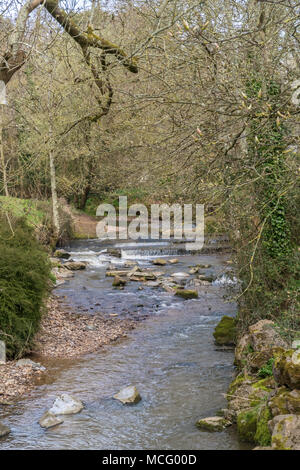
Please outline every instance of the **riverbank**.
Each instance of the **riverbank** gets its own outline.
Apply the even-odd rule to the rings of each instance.
[[[94,316],[78,313],[66,309],[61,304],[58,298],[52,295],[47,302],[47,311],[42,320],[39,333],[35,337],[35,345],[31,356],[35,361],[35,357],[58,358],[62,359],[75,358],[91,353],[108,344],[117,340],[125,337],[128,332],[134,328],[135,324],[134,320],[113,318],[111,319],[104,318],[98,313]],[[10,361],[5,364],[0,364],[0,404],[6,404],[21,398],[25,395],[28,395],[41,375],[46,372],[38,367],[35,362],[18,365],[18,361]]]
[[[296,340],[291,344],[280,334],[280,330],[272,320],[260,320],[249,327],[248,331],[237,340],[235,351],[235,362],[237,373],[227,392],[227,409],[223,410],[224,418],[230,423],[236,423],[239,439],[243,442],[258,446],[254,450],[300,450],[300,340]],[[236,334],[236,321],[224,316],[214,332],[215,340],[221,344],[231,344]]]

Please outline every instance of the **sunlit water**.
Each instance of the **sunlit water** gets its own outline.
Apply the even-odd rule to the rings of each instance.
[[[66,361],[39,361],[47,366],[48,372],[43,381],[27,398],[14,405],[2,407],[0,411],[0,420],[11,427],[12,433],[0,441],[0,448],[5,449],[183,449],[240,449],[234,428],[229,428],[220,433],[200,432],[195,426],[196,418],[214,416],[219,409],[226,406],[225,393],[233,374],[233,353],[216,348],[213,340],[212,331],[223,314],[235,315],[235,305],[224,301],[223,282],[200,290],[199,299],[186,301],[172,296],[160,288],[146,287],[142,290],[138,290],[139,283],[132,282],[126,286],[124,291],[111,289],[112,278],[105,277],[105,270],[109,261],[122,265],[124,258],[113,258],[101,252],[103,248],[99,241],[80,241],[69,246],[73,259],[89,260],[90,264],[86,271],[76,273],[74,278],[56,290],[56,294],[65,300],[71,307],[80,307],[92,315],[118,313],[120,317],[147,318],[126,338],[80,360]],[[63,425],[44,431],[37,422],[44,411],[50,408],[56,396],[64,392],[71,393],[85,402],[85,409],[78,415],[66,416]],[[200,263],[213,265],[204,272],[222,277],[226,271],[225,256],[217,255],[178,256],[180,262],[176,265],[154,268],[169,273],[189,270],[188,265]],[[128,384],[135,384],[142,395],[142,401],[134,406],[125,406],[112,399],[112,395]],[[139,260],[142,267],[149,267],[157,248],[149,247],[147,255],[144,245],[131,244],[132,256]],[[129,253],[126,247],[121,246],[123,256]]]

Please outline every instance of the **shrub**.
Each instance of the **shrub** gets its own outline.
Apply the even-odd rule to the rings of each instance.
[[[33,229],[28,226],[24,219],[9,220],[7,216],[0,213],[0,252],[1,256],[0,271],[0,340],[5,341],[9,358],[19,357],[31,348],[33,336],[38,329],[43,309],[43,301],[49,284],[50,266],[47,255],[33,234]]]

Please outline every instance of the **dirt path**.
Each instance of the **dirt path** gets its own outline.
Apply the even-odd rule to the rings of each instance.
[[[70,207],[70,206],[65,203],[62,203],[64,211],[71,215],[73,222],[74,226],[75,238],[83,238],[87,239],[92,238],[96,238],[96,228],[98,221],[96,217],[90,216],[86,214],[77,212]]]

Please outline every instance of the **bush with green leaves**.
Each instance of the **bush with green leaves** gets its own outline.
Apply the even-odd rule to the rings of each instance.
[[[35,238],[33,231],[22,218],[13,220],[6,214],[0,213],[0,255],[1,259],[0,268],[0,339],[6,342],[8,358],[17,358],[30,350],[33,338],[38,329],[43,310],[43,303],[49,286],[50,266],[46,252]]]

